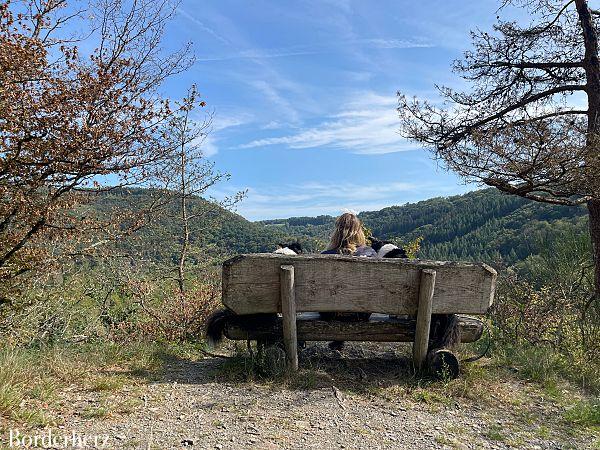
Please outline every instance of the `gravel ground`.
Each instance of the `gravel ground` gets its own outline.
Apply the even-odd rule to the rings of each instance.
[[[408,362],[400,356],[401,349],[390,346],[374,350],[366,344],[352,344],[341,354],[321,345],[309,346],[301,356],[301,367],[305,368],[294,382],[226,381],[231,378],[224,375],[231,362],[217,358],[208,358],[195,362],[180,360],[168,361],[164,375],[159,379],[130,390],[124,389],[104,395],[73,391],[65,394],[73,412],[64,416],[63,430],[77,430],[86,435],[108,435],[108,448],[170,449],[191,448],[235,449],[242,448],[270,449],[281,448],[370,448],[424,449],[591,448],[598,444],[598,436],[589,431],[573,430],[561,420],[561,406],[543,398],[529,385],[514,379],[492,384],[485,402],[462,397],[438,398],[423,388],[418,396],[406,394],[402,378],[409,375],[401,368]],[[124,399],[136,397],[135,406],[125,414],[114,412],[100,418],[86,417],[80,412],[102,401]]]

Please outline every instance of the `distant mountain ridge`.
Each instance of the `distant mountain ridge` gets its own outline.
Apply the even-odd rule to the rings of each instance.
[[[505,194],[493,188],[488,188],[450,197],[439,197],[415,203],[388,207],[378,211],[366,211],[359,214],[360,218],[376,237],[401,243],[409,242],[423,236],[420,257],[434,259],[497,261],[512,264],[540,251],[544,244],[561,232],[587,233],[587,210],[583,207],[569,207],[544,204]],[[292,235],[307,237],[325,243],[336,219],[330,216],[294,217],[287,219],[259,221],[268,228]]]
[[[378,211],[366,211],[358,214],[364,224],[372,230],[374,236],[399,243],[407,243],[418,237],[423,237],[419,258],[444,260],[475,260],[489,262],[501,262],[509,265],[539,253],[547,243],[563,233],[587,233],[587,210],[583,207],[570,207],[546,205],[504,194],[495,189],[490,188],[450,197],[438,197],[420,202],[388,207]],[[239,215],[197,197],[189,202],[190,212],[202,212],[203,219],[193,223],[191,236],[192,258],[214,257],[218,259],[240,253],[272,252],[278,243],[298,240],[308,252],[318,252],[325,249],[336,219],[328,215],[313,217],[299,217],[251,222]],[[173,203],[154,219],[151,225],[142,229],[132,238],[119,244],[151,261],[176,261],[181,225],[177,218],[177,204]],[[153,191],[145,189],[119,189],[99,196],[92,208],[105,213],[113,208],[137,210],[152,201]]]

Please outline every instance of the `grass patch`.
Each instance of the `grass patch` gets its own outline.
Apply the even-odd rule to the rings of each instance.
[[[237,382],[250,381],[282,381],[287,380],[285,364],[285,353],[283,349],[278,346],[267,347],[261,353],[254,349],[250,352],[245,348],[236,343],[233,350],[233,355],[224,361],[217,374],[219,378],[229,381]]]
[[[560,356],[542,347],[532,348],[509,348],[505,356],[512,365],[517,366],[517,373],[523,378],[540,383],[549,387],[556,385],[556,380],[558,376],[564,369],[564,361]]]
[[[22,407],[13,412],[12,419],[21,423],[26,424],[32,427],[39,427],[54,426],[57,422],[54,416],[50,413],[45,412],[41,407]]]
[[[39,362],[35,356],[16,349],[5,349],[0,352],[0,415],[10,419],[34,426],[45,426],[54,424],[54,418],[43,410],[43,403],[54,397],[56,389],[56,383],[46,372],[43,367],[39,367]]]
[[[454,448],[458,448],[460,446],[459,445],[456,440],[453,439],[449,437],[443,435],[439,435],[435,437],[435,439],[436,443]]]
[[[600,399],[594,399],[590,400],[585,400],[579,401],[565,411],[564,417],[568,422],[579,426],[588,427],[593,427],[595,428],[600,427]]]
[[[537,428],[535,434],[539,437],[545,439],[549,439],[551,436],[551,432],[549,428],[545,426],[542,425]]]
[[[144,403],[141,399],[137,398],[131,398],[116,404],[113,408],[115,412],[122,414],[129,414],[143,407]]]
[[[120,390],[124,386],[127,381],[125,378],[121,377],[109,376],[104,376],[106,377],[101,377],[93,381],[89,391],[96,392],[111,392]]]
[[[222,380],[233,382],[238,382],[251,381],[255,380],[259,373],[257,362],[250,357],[242,354],[234,354],[233,356],[225,360],[218,370],[217,377]]]
[[[491,425],[485,433],[485,435],[488,439],[496,441],[504,442],[506,440],[506,436],[504,435],[502,431],[502,427],[501,427],[497,425]]]
[[[106,417],[110,414],[108,408],[104,407],[87,407],[82,411],[81,416],[85,419],[97,419]]]
[[[560,385],[562,380],[569,380],[591,394],[600,394],[600,365],[595,361],[590,361],[583,357],[572,354],[565,355],[545,345],[533,346],[526,344],[518,345],[502,343],[495,350],[493,355],[499,365],[510,368],[521,378],[541,384],[551,397],[561,397],[556,387]]]
[[[429,404],[440,404],[447,405],[451,403],[451,399],[445,396],[441,393],[433,390],[418,388],[412,392],[411,396],[414,401]]]
[[[293,389],[308,390],[316,389],[322,386],[326,386],[331,383],[331,378],[324,372],[314,369],[308,368],[310,369],[302,369],[298,372],[290,377],[288,381],[288,386]]]
[[[165,362],[170,358],[183,357],[190,358],[195,354],[193,346],[178,346],[173,344],[132,342],[125,345],[105,342],[79,345],[30,348],[0,347],[0,417],[10,421],[26,424],[32,427],[57,425],[60,421],[60,414],[57,414],[60,407],[59,394],[63,388],[74,385],[79,389],[96,393],[120,391],[125,385],[142,383],[160,376]],[[108,412],[104,407],[84,411],[81,415],[85,418],[101,418]],[[124,412],[135,409],[133,403],[119,408]]]

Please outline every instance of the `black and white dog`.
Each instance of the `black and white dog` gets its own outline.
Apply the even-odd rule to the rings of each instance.
[[[371,238],[371,246],[377,253],[377,258],[408,258],[405,250],[388,241],[381,241],[375,238]]]
[[[294,243],[287,244],[283,244],[281,243],[277,245],[277,249],[273,252],[278,254],[293,255],[298,255],[303,253],[303,251],[300,243],[298,242],[292,242]]]
[[[274,326],[277,320],[277,314],[271,313],[244,315],[237,315],[229,309],[219,309],[209,316],[206,322],[205,333],[209,347],[214,347],[222,341],[228,323],[238,323],[244,326],[266,326],[270,327]],[[301,245],[298,241],[287,244],[279,243],[274,253],[286,255],[298,255],[303,253]]]
[[[429,349],[440,348],[451,348],[460,342],[460,332],[458,316],[454,314],[432,314],[430,330],[430,340]],[[405,250],[388,241],[381,241],[371,237],[371,246],[377,253],[377,257],[382,258],[409,258]]]

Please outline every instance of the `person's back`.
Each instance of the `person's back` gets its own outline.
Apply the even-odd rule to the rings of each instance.
[[[323,251],[322,254],[335,254],[359,256],[372,256],[377,254],[372,248],[366,246],[366,238],[360,221],[356,215],[351,213],[345,213],[337,218],[334,231],[331,237],[327,250]],[[321,317],[326,320],[330,320],[365,321],[369,319],[371,313],[350,313],[346,314],[342,313],[326,312],[321,312]],[[334,341],[330,343],[330,348],[337,350],[341,350],[343,346],[343,341]]]

